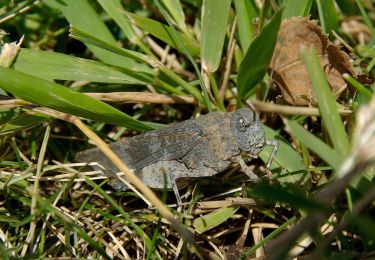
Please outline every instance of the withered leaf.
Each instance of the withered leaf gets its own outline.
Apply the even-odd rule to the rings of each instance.
[[[303,106],[310,105],[315,103],[315,97],[313,92],[309,75],[307,71],[301,55],[301,49],[313,47],[319,57],[321,65],[325,72],[333,93],[337,94],[343,91],[348,91],[347,84],[341,75],[346,72],[356,78],[358,78],[351,63],[349,56],[335,45],[331,43],[318,25],[316,21],[309,20],[309,17],[294,17],[283,21],[280,28],[277,42],[269,68],[269,73],[276,84],[281,90],[284,99],[288,104]]]

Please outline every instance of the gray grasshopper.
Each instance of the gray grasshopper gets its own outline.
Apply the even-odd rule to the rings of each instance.
[[[265,134],[258,116],[253,108],[242,108],[233,113],[215,112],[156,130],[112,143],[110,147],[145,184],[154,189],[173,189],[179,205],[181,205],[181,200],[178,189],[183,187],[187,179],[210,176],[214,175],[227,169],[234,163],[239,163],[243,172],[248,175],[251,181],[256,182],[260,180],[248,167],[241,156],[241,152],[246,152],[249,156],[254,157],[267,145],[275,146],[266,167],[269,168],[276,154],[279,143],[275,140],[265,140]],[[115,174],[118,170],[97,147],[78,153],[75,161],[88,162],[98,162],[104,167],[106,172]],[[110,183],[112,187],[118,190],[124,190],[128,187],[117,179],[113,179]]]

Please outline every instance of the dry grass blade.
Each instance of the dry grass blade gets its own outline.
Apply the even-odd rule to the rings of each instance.
[[[320,114],[318,108],[308,107],[300,107],[284,105],[280,105],[269,103],[264,102],[257,100],[251,100],[251,103],[255,106],[257,110],[265,112],[275,113],[285,115],[291,115],[312,116],[319,116]],[[341,115],[346,116],[351,115],[353,111],[346,109],[338,109],[338,111]]]
[[[142,103],[165,104],[177,104],[182,103],[191,104],[195,103],[194,98],[187,96],[178,96],[162,94],[153,93],[139,92],[113,92],[109,93],[86,93],[90,96],[99,99],[103,101],[116,102]]]
[[[36,211],[37,207],[37,194],[39,194],[39,180],[41,176],[44,159],[47,147],[50,131],[51,130],[50,126],[47,126],[45,134],[40,152],[38,160],[37,168],[36,177],[33,188],[32,194],[31,213],[29,214],[35,218]],[[24,257],[26,253],[29,246],[32,247],[34,242],[36,225],[36,219],[34,219],[31,223],[27,237],[26,242],[22,250],[21,255],[22,256]]]

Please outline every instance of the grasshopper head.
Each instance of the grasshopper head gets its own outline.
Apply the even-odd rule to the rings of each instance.
[[[260,122],[259,118],[256,112],[250,108],[241,108],[232,114],[231,121],[231,129],[232,133],[236,139],[239,147],[242,151],[246,151],[251,155],[257,155],[264,147],[266,142],[265,138],[265,134]]]

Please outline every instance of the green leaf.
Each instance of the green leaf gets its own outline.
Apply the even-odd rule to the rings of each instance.
[[[267,69],[272,57],[273,51],[275,47],[277,38],[278,31],[280,26],[282,14],[282,9],[280,9],[274,16],[270,22],[265,26],[257,37],[253,41],[249,47],[247,52],[245,56],[240,65],[237,81],[238,93],[240,97],[247,98],[250,92],[258,83],[262,81],[266,73]]]
[[[152,128],[141,122],[121,112],[107,104],[83,94],[70,89],[55,83],[6,68],[0,66],[0,87],[18,97],[35,104],[67,113],[95,120],[127,127],[143,131],[146,130],[151,130]]]
[[[306,16],[309,14],[311,6],[312,6],[312,0],[285,0],[284,3],[285,9],[283,13],[283,19],[292,18],[290,17],[299,16]]]
[[[32,115],[23,113],[23,114],[18,115],[6,123],[0,126],[0,135],[4,135],[10,133],[32,127],[37,125],[48,120],[50,118],[49,117],[42,114],[38,114]]]
[[[314,135],[309,132],[296,122],[292,120],[285,120],[284,122],[286,126],[286,131],[287,131],[303,143],[312,151],[317,154],[320,158],[330,165],[336,171],[338,170],[343,160],[343,157],[339,153]]]
[[[326,79],[326,76],[321,66],[318,58],[313,48],[308,50],[304,50],[302,54],[308,72],[310,77],[315,95],[317,100],[320,113],[323,119],[331,140],[335,149],[342,156],[346,156],[349,151],[349,143],[345,128],[342,121],[337,109],[336,103],[330,88],[329,84]]]
[[[198,218],[196,218],[193,222],[193,226],[198,234],[201,234],[206,231],[218,226],[219,225],[234,215],[239,208],[239,206],[228,206],[230,207],[221,208],[214,211],[202,217]]]
[[[52,52],[28,49],[21,49],[21,50],[13,66],[15,70],[38,77],[50,80],[82,80],[96,82],[111,83],[134,84],[150,84],[153,77],[146,73],[134,71],[131,71],[132,68],[126,71],[109,66],[97,61],[94,61],[75,57],[68,55]]]
[[[253,19],[259,16],[259,11],[258,13],[257,7],[254,0],[247,1],[239,0],[234,0],[234,4],[236,12],[238,19],[238,31],[240,44],[243,52],[246,52],[249,46],[255,35],[254,29],[255,27],[253,23]]]
[[[232,0],[221,0],[219,5],[217,0],[204,0],[202,10],[201,35],[201,41],[200,52],[202,60],[202,66],[205,71],[212,73],[216,71],[219,67],[222,55],[222,51],[224,43],[225,36],[231,1]]]
[[[180,46],[178,39],[174,35],[172,29],[168,26],[151,19],[137,15],[131,13],[126,11],[123,11],[125,15],[129,18],[129,20],[137,26],[144,30],[148,32],[160,40],[166,43],[172,47],[178,50],[182,53],[184,53],[182,46]],[[199,54],[199,46],[198,42],[194,39],[182,33],[178,33],[182,41],[191,54],[195,56]]]
[[[302,184],[306,182],[310,177],[310,173],[308,173],[302,158],[299,153],[298,153],[291,147],[289,143],[282,139],[277,132],[267,126],[263,125],[266,135],[267,140],[277,139],[279,141],[280,145],[274,161],[271,166],[271,171],[280,182],[298,182]],[[273,147],[267,146],[259,155],[262,160],[267,163],[272,151]]]

